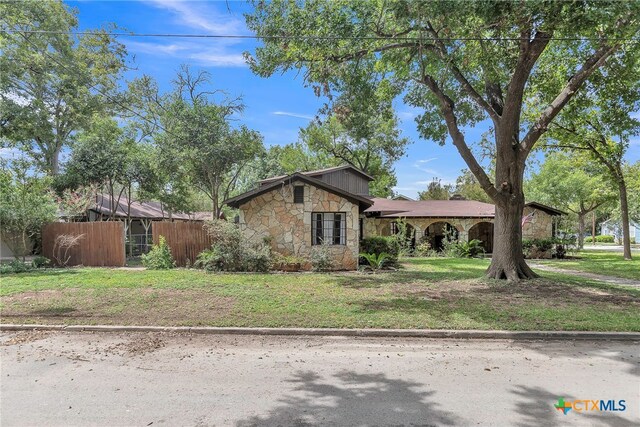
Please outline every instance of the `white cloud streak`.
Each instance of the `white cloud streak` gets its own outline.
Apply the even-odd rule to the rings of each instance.
[[[194,29],[205,30],[210,34],[215,35],[246,33],[246,28],[242,20],[218,12],[215,8],[211,8],[207,2],[189,2],[170,0],[146,0],[146,3],[157,8],[170,11],[177,19],[178,23]]]
[[[310,115],[295,113],[280,111],[276,111],[271,113],[271,114],[279,116],[284,116],[298,118],[308,120],[312,120],[314,117]]]
[[[136,40],[126,41],[126,45],[131,52],[157,56],[167,56],[190,61],[202,66],[217,67],[243,67],[247,66],[241,50],[235,47],[243,41],[235,39],[192,39],[194,40],[170,43],[142,42]],[[146,0],[145,3],[155,8],[167,11],[176,18],[177,24],[193,30],[203,31],[210,35],[243,34],[248,34],[244,21],[230,14],[220,12],[208,2],[188,2],[164,0]]]

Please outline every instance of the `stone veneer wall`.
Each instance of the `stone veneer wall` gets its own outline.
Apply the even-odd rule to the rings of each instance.
[[[271,237],[272,249],[284,255],[291,255],[309,258],[313,247],[311,243],[312,212],[344,212],[346,216],[346,245],[331,245],[329,250],[335,263],[335,269],[356,269],[358,265],[359,244],[358,240],[359,228],[359,206],[339,196],[308,184],[304,184],[304,203],[293,203],[293,185],[288,185],[274,190],[254,198],[239,208],[239,219],[240,227],[247,239],[254,243],[261,243],[265,237]],[[310,262],[304,267],[311,268]]]
[[[406,218],[405,221],[416,229],[416,240],[425,235],[424,232],[431,224],[439,222],[446,222],[457,228],[459,234],[458,237],[460,241],[467,241],[469,229],[476,224],[483,222],[488,222],[493,223],[493,218]],[[395,218],[365,218],[364,223],[364,237],[381,236],[386,236],[390,235],[391,223],[395,221]]]
[[[553,229],[553,217],[545,212],[526,206],[523,211],[523,216],[526,216],[535,211],[532,221],[524,225],[523,230],[523,239],[547,239],[552,237]]]

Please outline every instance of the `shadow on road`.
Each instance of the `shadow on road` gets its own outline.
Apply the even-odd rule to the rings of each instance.
[[[280,404],[265,415],[255,416],[237,423],[240,427],[268,425],[272,426],[347,425],[412,425],[416,426],[453,425],[460,422],[453,414],[439,409],[437,403],[428,401],[435,391],[424,391],[423,384],[403,380],[387,378],[384,374],[360,374],[350,371],[345,371],[335,375],[329,380],[324,380],[314,372],[297,372],[289,382],[295,385],[293,389],[279,399]]]
[[[575,359],[592,359],[602,358],[610,360],[620,364],[626,369],[629,374],[640,378],[640,359],[637,354],[638,350],[637,343],[633,342],[597,341],[591,341],[587,343],[580,341],[576,341],[569,340],[565,341],[517,341],[512,343],[513,346],[521,348],[527,351],[533,351],[549,357],[549,365],[552,366],[554,359],[560,358]]]

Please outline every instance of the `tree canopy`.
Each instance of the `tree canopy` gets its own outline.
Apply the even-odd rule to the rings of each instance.
[[[125,66],[126,48],[111,36],[109,28],[93,30],[90,34],[76,36],[71,33],[78,30],[77,12],[56,1],[30,1],[17,4],[9,2],[0,2],[0,28],[5,31],[0,33],[0,135],[10,144],[18,147],[33,160],[36,166],[50,175],[56,175],[60,169],[60,155],[64,148],[70,145],[76,132],[89,127],[92,117],[97,114],[109,115],[119,108],[118,84]]]

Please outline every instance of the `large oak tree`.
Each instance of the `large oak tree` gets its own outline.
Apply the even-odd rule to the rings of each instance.
[[[515,280],[536,276],[523,259],[521,238],[521,217],[524,204],[523,177],[527,158],[554,119],[594,73],[606,66],[608,58],[637,49],[637,43],[625,43],[639,31],[640,3],[632,2],[449,1],[421,2],[400,0],[368,2],[311,0],[303,2],[276,0],[270,2],[256,1],[254,9],[247,17],[247,24],[264,42],[249,59],[254,72],[263,76],[293,69],[303,70],[306,82],[326,94],[343,91],[350,86],[362,67],[375,71],[396,90],[391,96],[404,96],[404,101],[424,111],[416,120],[421,137],[443,143],[449,137],[486,193],[496,205],[494,251],[487,275],[493,278]],[[464,130],[482,122],[490,122],[495,150],[495,175],[490,177],[473,153]],[[538,110],[536,115],[526,114],[529,105]],[[616,78],[613,69],[609,78]]]

